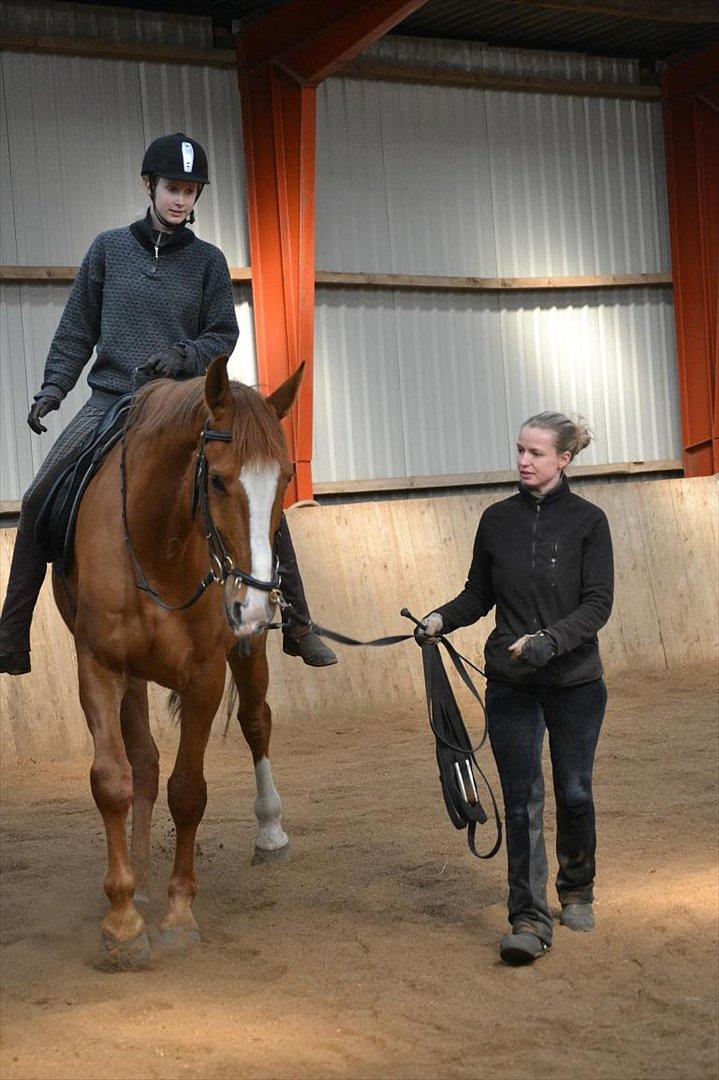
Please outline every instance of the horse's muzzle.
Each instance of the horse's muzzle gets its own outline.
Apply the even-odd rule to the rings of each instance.
[[[273,619],[277,604],[270,603],[268,594],[254,588],[240,587],[229,581],[225,585],[225,612],[229,626],[238,639],[251,638],[264,632]]]

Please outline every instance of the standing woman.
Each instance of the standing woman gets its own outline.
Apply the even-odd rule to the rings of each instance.
[[[502,786],[505,807],[509,890],[508,913],[512,930],[501,941],[500,956],[511,965],[530,963],[547,951],[552,943],[553,921],[546,894],[547,866],[542,820],[544,793],[541,758],[545,727],[549,737],[557,815],[558,894],[562,909],[561,924],[575,931],[589,931],[594,927],[593,902],[596,840],[592,782],[593,761],[607,699],[596,634],[609,618],[613,597],[613,563],[610,531],[604,511],[572,492],[563,471],[593,437],[582,419],[545,411],[526,420],[517,441],[518,493],[487,508],[480,520],[467,582],[461,594],[426,617],[416,634],[420,644],[477,621],[496,605],[496,624],[485,646],[486,708],[489,735]]]
[[[194,207],[209,179],[207,156],[200,143],[179,132],[154,139],[145,152],[140,172],[151,204],[144,219],[98,235],[83,259],[48,354],[42,387],[36,395],[27,422],[36,434],[46,431],[41,419],[61,405],[96,348],[96,358],[88,377],[92,395],[55,442],[24,498],[0,627],[0,672],[19,675],[30,671],[30,629],[33,612],[46,570],[46,559],[34,536],[35,520],[56,480],[75,459],[104,414],[121,395],[131,393],[137,368],[147,377],[189,378],[203,375],[214,356],[232,354],[239,335],[231,281],[225,257],[218,248],[196,237],[186,226],[194,222]],[[280,564],[284,595],[309,623],[309,613],[287,522],[283,514],[275,548]],[[284,629],[284,651],[315,667],[336,663],[336,656],[306,624],[298,621]]]

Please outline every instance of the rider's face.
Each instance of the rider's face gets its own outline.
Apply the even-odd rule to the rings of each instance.
[[[195,182],[169,179],[158,176],[155,191],[155,206],[159,215],[172,225],[179,225],[188,217],[197,199],[199,185]],[[145,180],[145,184],[149,193],[149,181]]]

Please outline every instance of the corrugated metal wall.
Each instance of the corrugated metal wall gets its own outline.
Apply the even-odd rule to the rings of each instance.
[[[474,90],[465,88],[332,79],[319,88],[317,266],[327,270],[499,277],[668,272],[670,265],[660,105],[646,102]],[[597,441],[581,458],[583,464],[676,458],[680,452],[671,289],[648,288],[495,294],[319,289],[317,318],[315,476],[317,481],[480,472],[511,469],[516,428],[528,414],[548,407],[584,413],[596,428]],[[491,49],[470,44],[385,38],[372,49],[374,58],[473,70],[487,70],[605,81],[639,81],[634,62]]]
[[[670,268],[660,106],[641,102],[484,91],[333,78],[318,90],[317,266],[327,270],[487,276],[565,275],[665,271]],[[320,482],[511,469],[515,428],[528,413],[547,407],[584,412],[596,428],[597,441],[582,462],[673,459],[679,452],[672,299],[670,289],[500,293],[372,291],[345,288],[317,290],[314,478]],[[249,262],[239,102],[234,73],[196,67],[9,53],[2,55],[2,222],[2,263],[76,264],[96,232],[139,216],[145,204],[136,171],[146,141],[164,131],[185,128],[208,146],[215,181],[201,201],[197,233],[222,247],[233,266]],[[44,357],[68,291],[61,285],[11,285],[2,290],[2,461],[0,500],[19,498],[51,439],[85,395],[80,388],[50,420],[51,433],[38,441],[24,425],[28,399],[39,385]],[[472,44],[384,38],[366,54],[376,59],[604,81],[638,82],[636,63],[492,48]],[[133,38],[208,47],[208,20],[171,19],[63,4],[26,6],[11,1],[0,19],[9,29]],[[249,294],[237,290],[242,333],[233,368],[241,379],[256,380]]]

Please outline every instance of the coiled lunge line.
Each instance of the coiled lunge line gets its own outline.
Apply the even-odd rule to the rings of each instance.
[[[502,825],[497,801],[487,778],[476,759],[476,753],[484,745],[487,735],[486,711],[481,697],[465,665],[482,675],[483,671],[456,650],[444,635],[439,635],[437,644],[425,643],[421,645],[429,725],[436,739],[436,756],[443,795],[449,818],[457,829],[467,829],[467,843],[473,855],[481,859],[490,859],[500,850],[502,839]],[[480,741],[473,747],[465,726],[440,654],[439,644],[444,647],[462,681],[481,707],[484,715],[484,727]],[[488,816],[480,801],[474,769],[481,777],[491,800],[497,839],[485,854],[478,851],[475,844],[476,827],[487,822]],[[395,635],[362,641],[326,628],[312,622],[308,624],[315,633],[334,642],[350,646],[384,647],[415,639],[413,634]],[[308,622],[280,596],[279,603],[282,610],[300,621]],[[399,613],[419,626],[423,625],[404,607]]]

